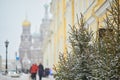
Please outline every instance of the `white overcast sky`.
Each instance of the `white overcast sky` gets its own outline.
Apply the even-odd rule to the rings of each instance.
[[[27,18],[31,23],[31,29],[32,33],[36,31],[36,26],[38,30],[41,23],[41,21],[44,16],[44,4],[49,4],[50,6],[50,1],[52,0],[0,0],[0,55],[1,55],[4,60],[5,58],[5,54],[6,56],[5,49],[6,51],[5,47],[5,43],[4,45],[5,40],[8,40],[10,42],[8,48],[8,58],[11,59],[15,58],[15,52],[18,52],[20,42],[20,38],[22,31],[22,23],[24,20],[27,13]]]

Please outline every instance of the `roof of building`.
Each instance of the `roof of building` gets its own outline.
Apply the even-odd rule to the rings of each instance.
[[[22,24],[23,27],[29,27],[31,24],[28,20],[24,20]]]

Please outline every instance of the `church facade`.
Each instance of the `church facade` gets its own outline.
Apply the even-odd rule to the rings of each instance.
[[[36,32],[33,34],[31,34],[31,24],[27,19],[23,21],[22,26],[21,43],[20,41],[19,51],[20,61],[22,68],[26,68],[30,69],[29,68],[32,63],[36,63],[38,64],[39,62],[43,63],[43,55],[44,57],[43,51],[43,47],[45,38],[48,37],[49,32],[49,28],[50,22],[51,21],[48,16],[48,5],[43,6],[45,7],[45,15],[43,19],[42,20],[42,24],[41,22],[39,33],[36,33]]]

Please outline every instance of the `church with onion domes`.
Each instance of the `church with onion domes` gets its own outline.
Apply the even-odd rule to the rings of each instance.
[[[36,33],[36,32],[32,34],[31,33],[31,22],[30,24],[29,20],[25,19],[22,24],[22,33],[20,38],[21,40],[20,39],[19,53],[20,61],[22,69],[24,68],[25,69],[29,69],[30,65],[33,63],[39,63],[39,62],[43,63],[43,45],[44,45],[43,43],[45,39],[45,37],[47,37],[49,33],[49,26],[51,21],[48,16],[48,5],[43,6],[45,7],[45,15],[43,19],[42,20],[42,24],[41,22],[39,33]]]

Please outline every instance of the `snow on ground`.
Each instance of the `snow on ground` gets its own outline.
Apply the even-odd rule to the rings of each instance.
[[[21,76],[20,77],[16,77],[15,79],[15,77],[11,77],[7,75],[4,75],[0,74],[0,80],[32,80],[30,78],[30,74],[23,74],[25,73],[21,74]],[[47,77],[43,77],[43,80],[56,80],[52,77],[54,76],[51,76]],[[39,80],[38,75],[37,76],[37,80]]]

